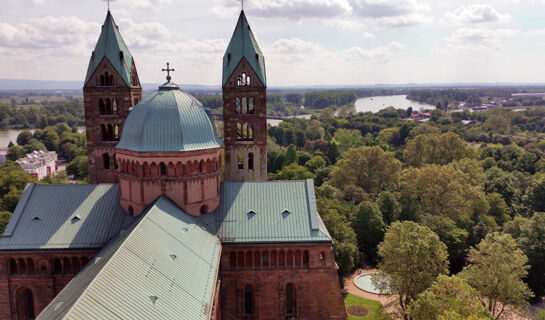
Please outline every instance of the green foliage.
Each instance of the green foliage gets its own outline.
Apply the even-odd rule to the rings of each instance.
[[[72,175],[77,179],[84,179],[88,177],[89,176],[88,161],[88,157],[84,155],[80,155],[75,158],[66,166],[66,170],[67,174]]]
[[[356,93],[352,91],[321,91],[317,92],[308,92],[305,94],[304,105],[309,108],[316,109],[321,109],[333,106],[340,106],[353,104],[356,101],[357,97]]]
[[[335,133],[333,137],[333,142],[337,143],[340,153],[344,152],[351,148],[356,148],[364,145],[364,140],[362,136],[360,131],[356,130],[342,129],[338,129]]]
[[[326,167],[326,162],[323,157],[319,156],[315,156],[313,157],[305,163],[305,167],[310,171],[313,173],[315,173],[319,170],[325,167]]]
[[[297,155],[295,146],[292,144],[291,143],[288,147],[284,158],[283,167],[288,166],[291,164],[297,163]]]
[[[490,319],[491,315],[489,311],[485,308],[479,300],[476,291],[460,278],[456,276],[439,275],[439,276],[432,286],[420,294],[416,300],[411,303],[409,313],[413,320],[420,320],[457,319],[466,319],[472,316],[475,319],[480,319],[485,320]]]
[[[8,161],[2,166],[0,166],[0,211],[6,211],[13,212],[25,187],[29,183],[37,182],[35,178],[27,173],[15,162]]]
[[[2,237],[3,233],[9,222],[12,216],[12,213],[8,211],[0,211],[0,237]]]
[[[521,280],[527,275],[529,267],[527,264],[528,260],[522,251],[518,248],[514,239],[509,234],[504,234],[494,233],[487,236],[477,247],[470,250],[469,257],[470,264],[464,270],[461,275],[470,285],[476,289],[481,299],[495,319],[500,319],[503,314],[519,310],[527,306],[529,297],[532,297],[532,293],[526,284]]]
[[[379,244],[378,251],[381,261],[378,266],[378,272],[372,276],[373,283],[384,292],[394,292],[399,294],[398,302],[403,314],[407,317],[409,305],[424,291],[431,286],[440,274],[446,274],[448,270],[447,251],[446,247],[435,233],[428,228],[409,221],[392,223],[385,234],[383,242]]]
[[[299,180],[312,179],[314,174],[310,173],[307,168],[294,163],[291,164],[286,166],[281,169],[275,176],[276,180]]]
[[[460,136],[451,132],[440,135],[432,134],[423,134],[417,135],[414,139],[410,140],[404,153],[404,158],[409,165],[418,167],[427,164],[431,164],[446,165],[453,161],[465,158],[472,158],[474,155],[473,151]]]
[[[368,261],[375,263],[377,262],[377,246],[383,239],[386,226],[383,221],[383,218],[378,206],[372,202],[366,201],[359,204],[356,208],[351,221],[351,225],[355,232],[357,237],[358,248],[364,253]]]

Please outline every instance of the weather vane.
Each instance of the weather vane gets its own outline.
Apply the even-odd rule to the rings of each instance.
[[[110,3],[116,0],[102,0],[106,2],[107,2],[108,7],[108,11],[110,11]]]
[[[167,67],[165,70],[163,67],[162,71],[165,72],[167,72],[167,78],[166,76],[167,81],[170,81],[171,80],[170,73],[171,71],[175,71],[175,69],[171,68],[170,69],[170,65],[168,61],[167,64],[166,62]]]

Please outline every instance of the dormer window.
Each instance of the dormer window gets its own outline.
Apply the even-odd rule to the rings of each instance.
[[[124,61],[124,55],[123,51],[119,51],[119,56],[121,61]]]

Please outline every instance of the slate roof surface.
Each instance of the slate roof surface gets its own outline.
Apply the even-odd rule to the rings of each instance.
[[[40,315],[37,319],[210,319],[219,269],[221,245],[218,239],[196,224],[198,219],[187,214],[165,197],[161,197],[144,213],[138,219],[131,228],[112,240],[67,286]]]
[[[241,11],[237,24],[227,49],[224,55],[223,60],[222,86],[225,86],[228,80],[243,58],[245,58],[256,73],[265,87],[266,85],[265,59],[246,18],[244,11]]]
[[[117,148],[140,152],[149,152],[190,151],[222,147],[222,143],[218,136],[215,125],[203,105],[191,95],[179,89],[177,85],[167,81],[159,90],[148,95],[132,109],[125,123],[119,144]]]
[[[119,203],[119,188],[117,184],[82,185],[40,185],[30,184],[26,188],[0,241],[0,250],[72,249],[101,248],[121,229],[131,223],[135,219],[126,214]]]
[[[107,58],[122,78],[126,85],[130,87],[133,62],[133,58],[126,45],[110,12],[108,11],[102,30],[94,50],[94,54],[90,60],[84,84],[86,84],[94,73],[104,58]],[[120,52],[123,52],[123,61],[120,56]]]

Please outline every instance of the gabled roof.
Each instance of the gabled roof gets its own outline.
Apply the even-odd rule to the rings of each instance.
[[[110,12],[108,11],[101,33],[90,60],[85,81],[85,86],[101,62],[105,57],[110,62],[125,82],[127,86],[130,86],[133,63],[133,58],[126,45]],[[123,53],[123,59],[121,59],[120,51]]]
[[[49,249],[102,248],[118,231],[132,222],[134,218],[128,215],[119,204],[119,188],[117,184],[83,185],[40,185],[30,184],[26,188],[0,241],[0,250],[26,250]],[[74,219],[77,215],[78,219]]]
[[[227,82],[244,57],[248,62],[265,87],[266,85],[266,81],[265,60],[246,18],[244,11],[241,11],[236,27],[228,47],[223,58],[223,75],[222,86],[225,86]]]
[[[124,126],[120,141],[116,148],[140,152],[171,152],[201,150],[221,147],[222,142],[218,136],[215,124],[201,103],[193,96],[181,90],[177,85],[167,81],[159,90],[147,95],[143,100],[134,107],[128,116]]]
[[[304,181],[237,182],[222,182],[221,187],[221,199],[220,206],[210,214],[201,217],[202,223],[219,237],[223,243],[279,243],[302,242],[332,242],[331,238],[317,211],[314,187],[312,180]]]
[[[37,319],[196,319],[210,319],[219,269],[221,246],[219,240],[196,224],[197,219],[185,213],[165,197],[162,197],[144,213],[138,219],[130,229],[109,243],[61,292],[40,315]]]

